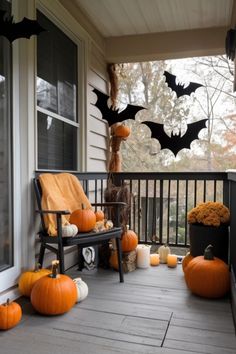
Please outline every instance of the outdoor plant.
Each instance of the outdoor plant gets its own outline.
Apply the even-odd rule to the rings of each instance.
[[[188,223],[193,224],[202,224],[208,226],[213,226],[217,227],[223,224],[228,224],[230,219],[230,213],[228,208],[222,203],[209,201],[210,202],[204,202],[199,204],[188,213],[187,217]]]

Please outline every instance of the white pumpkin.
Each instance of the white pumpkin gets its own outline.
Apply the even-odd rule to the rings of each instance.
[[[170,249],[167,245],[163,245],[159,247],[158,250],[160,261],[160,263],[167,263],[167,258],[169,253],[170,255]]]
[[[77,235],[78,231],[78,227],[74,224],[68,224],[70,225],[66,225],[62,227],[62,236],[65,237],[72,237],[76,235]]]
[[[86,298],[88,294],[88,287],[86,283],[79,277],[78,278],[74,278],[73,281],[76,285],[77,289],[77,302],[80,302]]]

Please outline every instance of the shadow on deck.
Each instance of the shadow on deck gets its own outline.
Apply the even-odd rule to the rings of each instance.
[[[100,270],[77,272],[74,268],[69,272],[73,278],[80,276],[89,286],[89,295],[84,301],[75,305],[70,312],[61,316],[47,317],[36,314],[27,298],[18,299],[23,307],[23,318],[18,326],[6,332],[0,332],[0,354],[7,354],[50,354],[73,354],[77,353],[81,354],[144,353],[178,354],[193,353],[236,354],[236,340],[229,299],[211,300],[202,299],[191,294],[186,288],[181,265],[174,269],[170,269],[165,264],[147,269],[138,269],[133,272],[125,274],[125,283],[119,283],[117,272],[110,270]]]

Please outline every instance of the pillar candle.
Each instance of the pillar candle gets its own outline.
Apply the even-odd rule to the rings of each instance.
[[[150,264],[150,246],[144,245],[138,245],[137,248],[137,267],[140,268],[148,268]]]
[[[160,261],[159,254],[153,253],[155,254],[150,254],[150,265],[155,266],[159,265],[160,263]]]
[[[177,266],[177,255],[173,254],[169,254],[167,257],[167,263],[168,267],[172,267],[172,268]]]

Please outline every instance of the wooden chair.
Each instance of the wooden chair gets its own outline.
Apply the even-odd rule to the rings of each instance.
[[[34,189],[36,196],[38,210],[35,211],[40,214],[41,220],[41,228],[38,233],[41,245],[40,246],[40,251],[38,261],[42,266],[43,264],[45,250],[47,249],[55,253],[60,263],[60,273],[65,273],[64,260],[64,248],[73,245],[77,245],[80,254],[83,247],[98,245],[113,239],[116,241],[117,252],[118,256],[119,274],[120,282],[124,282],[122,262],[121,239],[122,229],[119,224],[119,214],[120,208],[125,206],[127,204],[120,202],[116,202],[94,203],[90,205],[97,207],[113,208],[113,212],[115,216],[114,228],[108,230],[96,232],[79,233],[73,237],[62,237],[62,216],[70,214],[69,210],[43,210],[41,205],[42,195],[42,191],[40,183],[39,176],[36,176],[33,180]],[[44,219],[44,214],[52,214],[56,215],[57,236],[51,236],[48,234]],[[81,264],[79,260],[79,267]]]

